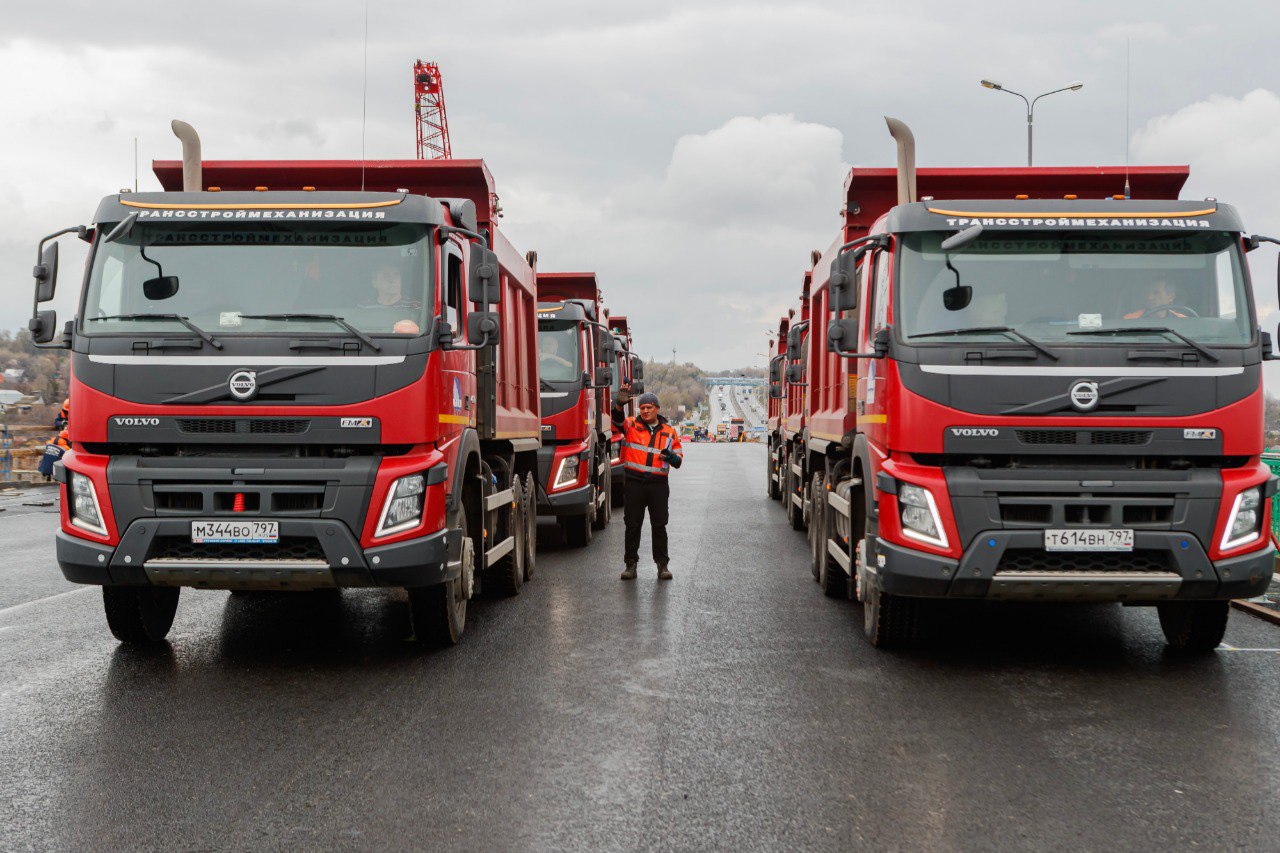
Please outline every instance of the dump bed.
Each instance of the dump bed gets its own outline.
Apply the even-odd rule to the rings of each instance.
[[[536,281],[539,300],[545,302],[575,299],[586,300],[597,307],[597,318],[599,314],[600,292],[596,274],[592,272],[537,273]]]
[[[534,270],[528,259],[499,232],[496,221],[499,206],[492,176],[483,160],[215,160],[202,162],[202,184],[225,192],[263,190],[263,203],[270,203],[269,192],[287,191],[293,199],[299,191],[344,191],[403,192],[439,199],[448,209],[456,224],[475,228],[487,235],[500,263],[502,291],[500,343],[492,357],[494,372],[489,375],[490,356],[481,353],[477,362],[479,407],[476,427],[482,439],[537,439],[541,433],[536,351],[536,295]],[[153,170],[166,191],[182,190],[181,161],[153,161]],[[476,222],[470,222],[472,208]]]

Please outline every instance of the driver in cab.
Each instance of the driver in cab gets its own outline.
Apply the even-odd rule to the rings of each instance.
[[[572,370],[574,363],[560,355],[560,338],[549,336],[540,336],[539,345],[539,369],[541,373],[561,374],[566,370]]]
[[[394,325],[392,331],[398,334],[417,334],[420,330],[416,321],[410,318],[420,315],[422,307],[421,301],[406,299],[403,293],[401,271],[393,264],[384,264],[376,268],[372,280],[372,286],[376,296],[373,302],[362,304],[360,308],[382,308],[395,310],[402,317]]]
[[[1185,318],[1192,316],[1192,312],[1184,306],[1177,304],[1178,293],[1175,287],[1163,277],[1151,282],[1143,292],[1145,305],[1123,315],[1123,319],[1134,319],[1149,318],[1154,319]]]

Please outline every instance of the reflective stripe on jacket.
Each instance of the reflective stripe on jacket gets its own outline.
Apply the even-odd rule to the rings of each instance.
[[[615,425],[619,427],[622,437],[620,456],[623,465],[627,470],[649,475],[668,476],[670,467],[661,454],[664,449],[670,449],[681,461],[683,456],[679,433],[660,415],[657,430],[651,430],[638,418],[625,417],[620,424],[615,419]]]

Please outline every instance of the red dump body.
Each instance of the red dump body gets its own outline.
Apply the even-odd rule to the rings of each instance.
[[[802,433],[806,426],[808,390],[805,386],[787,382],[782,407],[782,432],[785,439],[789,439]],[[809,323],[811,315],[811,287],[813,276],[812,270],[805,272],[802,287],[799,310],[791,319],[791,330],[801,326],[802,354],[812,353],[812,344]]]
[[[780,318],[777,335],[770,343],[770,367],[771,375],[775,370],[780,380],[785,361],[786,341],[791,319],[789,314]],[[767,431],[771,436],[779,430],[781,425],[781,416],[785,406],[787,386],[786,382],[779,382],[778,385],[783,395],[782,397],[769,396],[767,400]]]

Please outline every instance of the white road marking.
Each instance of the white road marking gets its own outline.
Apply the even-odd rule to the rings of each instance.
[[[39,604],[90,591],[97,588],[96,586],[86,586],[66,591],[27,602],[0,609],[0,617],[23,611]]]

